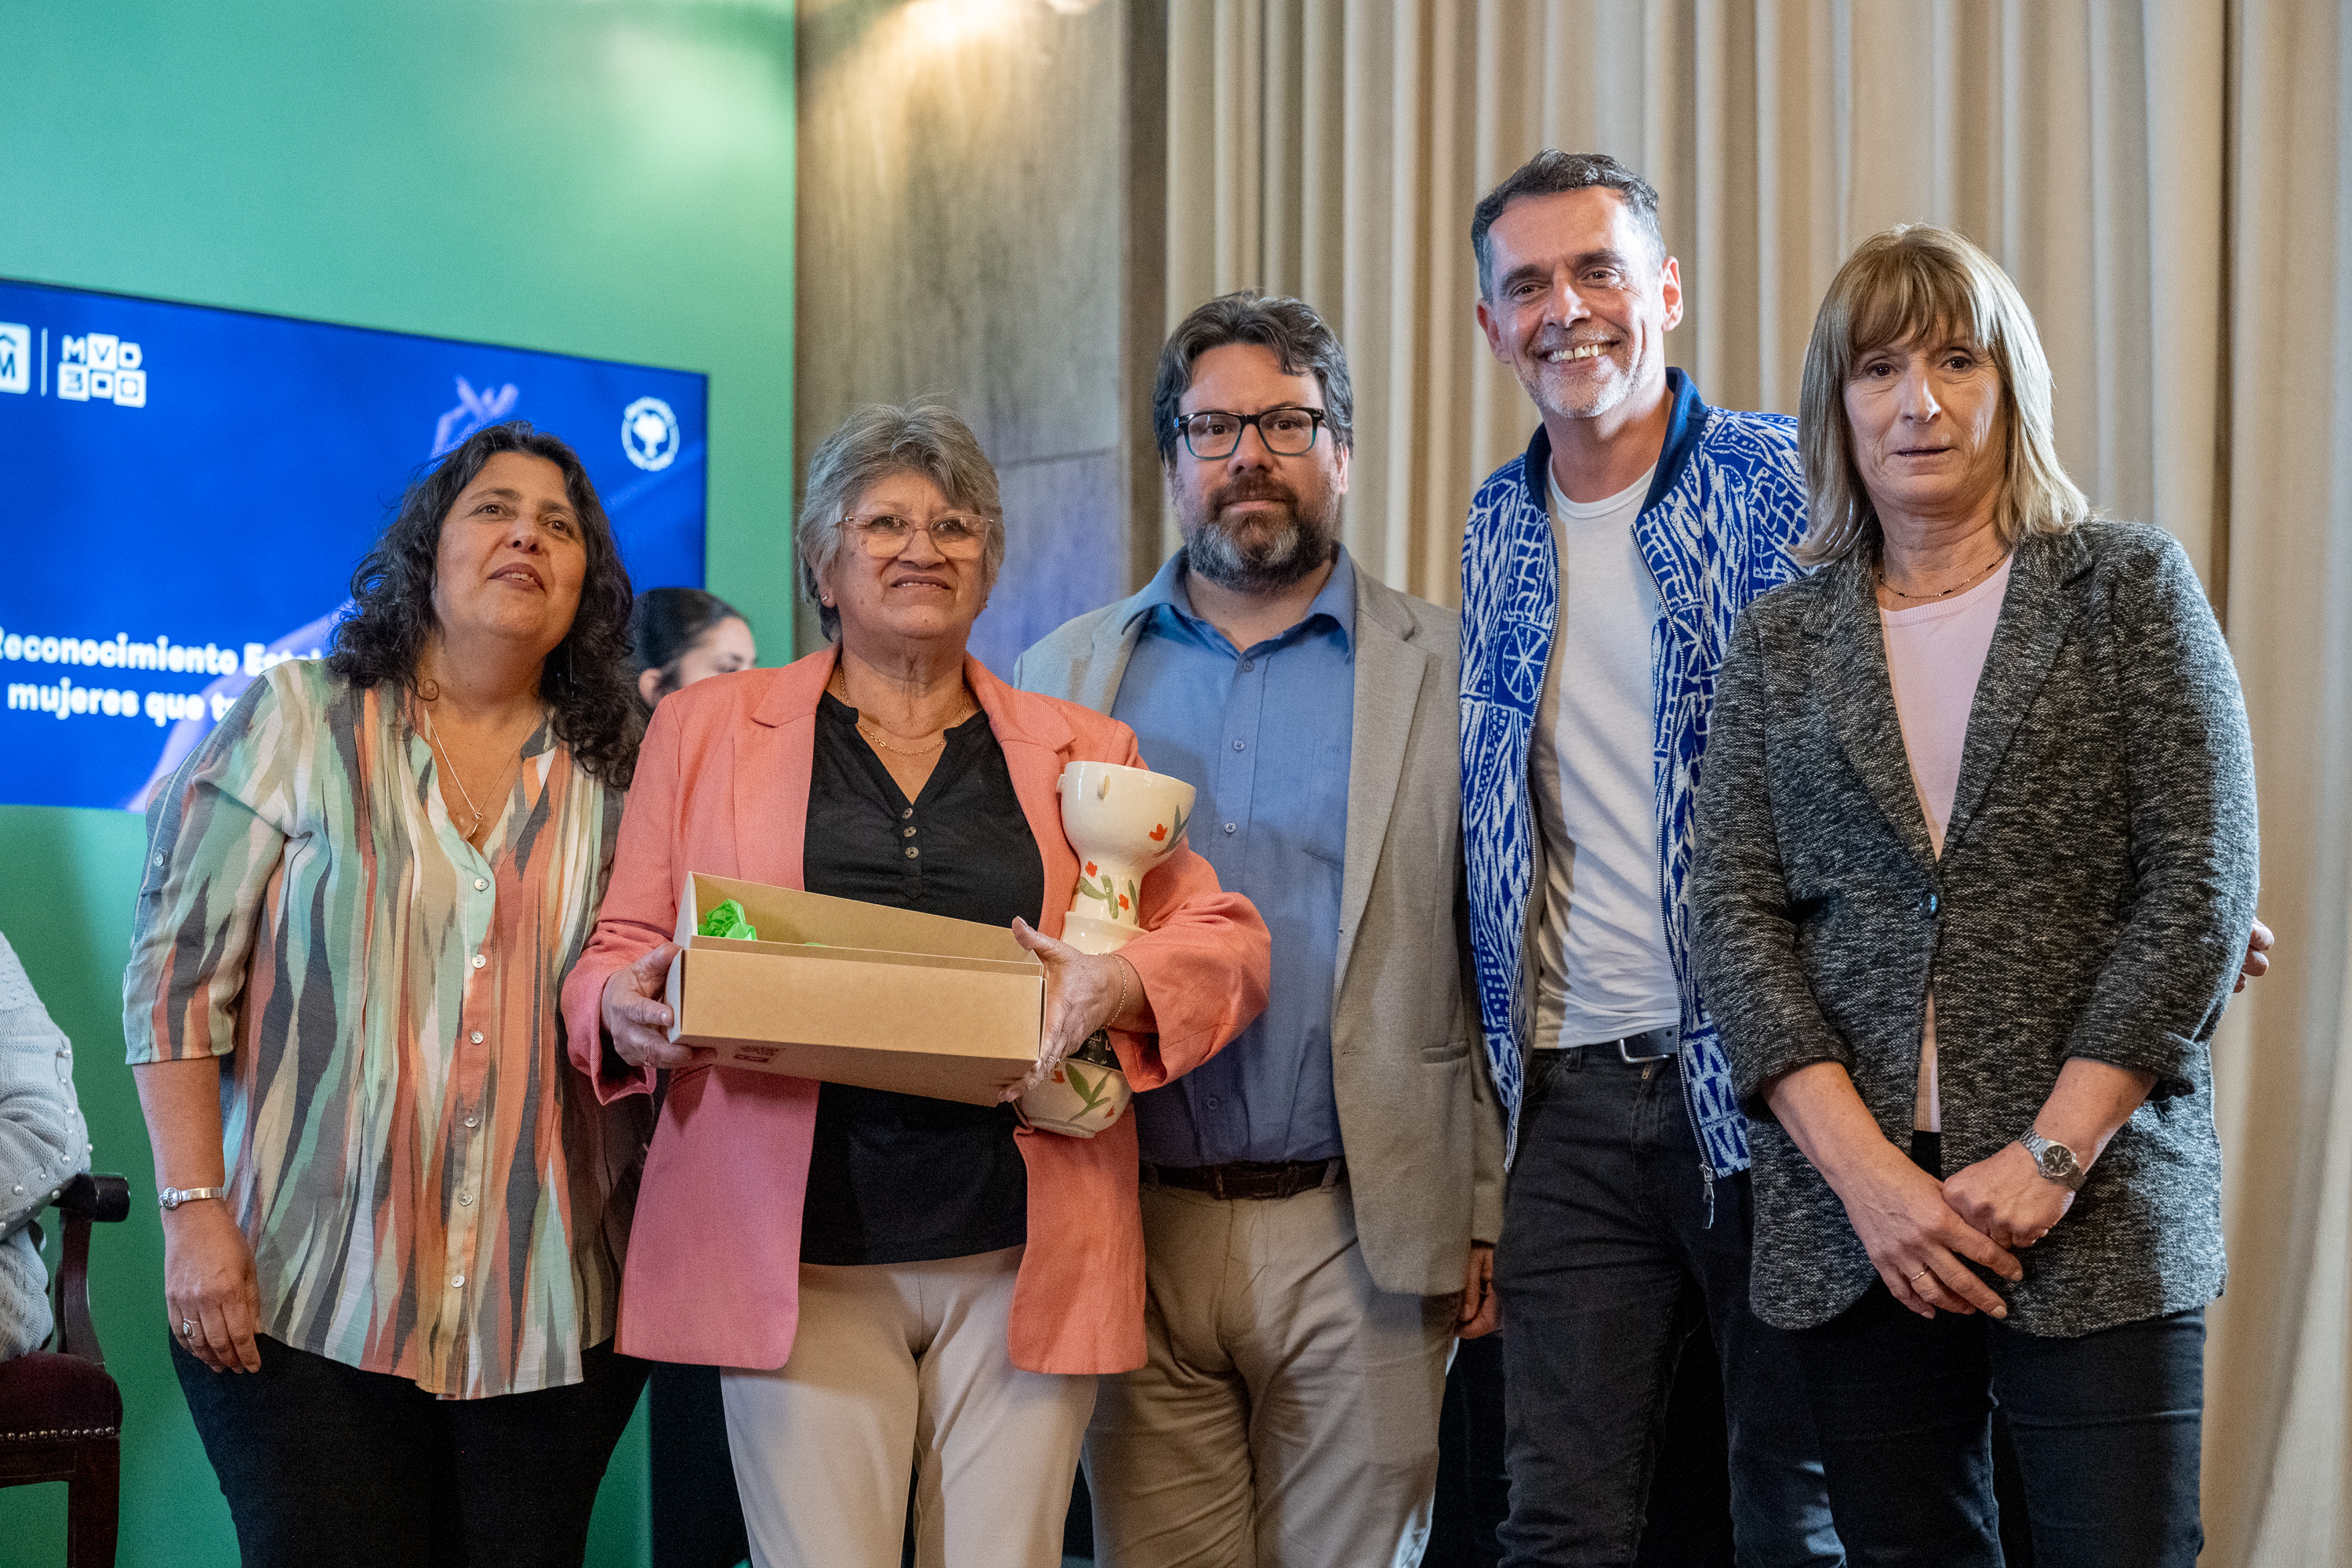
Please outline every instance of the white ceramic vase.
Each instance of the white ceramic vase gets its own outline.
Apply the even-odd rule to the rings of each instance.
[[[1094,762],[1071,762],[1058,781],[1065,835],[1080,859],[1080,876],[1061,939],[1088,954],[1109,953],[1139,934],[1139,887],[1146,875],[1181,846],[1197,792],[1191,784],[1139,768]],[[1076,1052],[1019,1101],[1022,1116],[1032,1126],[1075,1137],[1091,1137],[1116,1123],[1132,1099],[1132,1089],[1105,1047]]]

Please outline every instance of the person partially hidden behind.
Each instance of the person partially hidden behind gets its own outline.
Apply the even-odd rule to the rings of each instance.
[[[629,619],[635,684],[642,711],[647,718],[663,699],[702,679],[753,667],[757,659],[756,643],[747,619],[727,602],[699,588],[664,585],[637,593]]]
[[[41,1349],[54,1329],[37,1216],[73,1175],[89,1168],[91,1145],[73,1085],[71,1044],[47,1014],[11,945],[0,935],[0,1361]]]
[[[625,661],[630,589],[609,524],[579,458],[557,438],[515,423],[478,431],[411,489],[352,582],[357,612],[339,626],[329,659],[288,661],[264,673],[154,798],[123,993],[128,1051],[155,1152],[173,1365],[233,1516],[246,1564],[578,1564],[598,1484],[648,1370],[614,1352],[622,1260],[650,1118],[643,1101],[603,1106],[564,1056],[556,988],[593,928],[636,749]]]
[[[749,1543],[731,1476],[718,1368],[661,1362],[653,1365],[649,1391],[652,1485],[670,1500],[654,1521],[656,1553],[667,1559],[676,1552],[730,1564],[748,1556]],[[641,710],[646,720],[664,700],[698,682],[755,666],[757,647],[749,621],[727,601],[699,588],[659,585],[636,594],[630,622],[635,684]]]
[[[2210,1044],[2241,966],[2255,969],[2256,799],[2248,725],[2231,658],[2185,552],[2158,528],[2095,519],[2055,458],[2049,369],[2027,306],[1994,261],[1955,233],[1912,226],[1867,239],[1832,281],[1806,353],[1800,418],[1815,574],[1764,595],[1743,614],[1724,659],[1701,793],[1693,888],[1696,963],[1752,1125],[1756,1310],[1790,1336],[1819,1429],[1835,1525],[1853,1564],[1999,1568],[1987,1429],[1997,1401],[2014,1437],[2036,1560],[2079,1568],[2188,1568],[2197,1560],[2204,1312],[2225,1277]]]

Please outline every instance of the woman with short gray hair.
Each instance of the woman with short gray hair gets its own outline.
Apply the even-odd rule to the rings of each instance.
[[[623,1346],[650,1359],[719,1365],[739,1491],[756,1563],[827,1568],[898,1563],[912,1479],[918,1563],[966,1568],[1054,1562],[1097,1376],[1144,1363],[1142,1240],[1132,1119],[1083,1141],[1017,1127],[1013,1110],[710,1067],[710,1052],[669,1042],[664,991],[680,878],[689,869],[1010,928],[1047,969],[1046,1018],[1034,1079],[1101,1028],[1136,1089],[1155,1087],[1204,1061],[1262,1010],[1269,938],[1258,914],[1188,847],[1166,859],[1139,888],[1142,933],[1115,955],[1089,956],[1055,940],[1080,868],[1063,833],[1055,784],[1072,760],[1140,765],[1130,730],[1087,709],[1008,688],[966,652],[1004,553],[996,478],[970,429],[949,409],[920,405],[860,408],[814,453],[799,538],[800,582],[817,606],[830,646],[787,668],[713,677],[665,698],[651,719],[597,933],[565,991],[575,1055],[608,1098],[648,1091],[657,1068],[673,1074],[651,1148],[622,1296]]]
[[[960,522],[957,558],[971,562],[980,599],[973,615],[985,606],[1005,559],[1005,535],[997,477],[972,431],[953,411],[937,404],[873,405],[856,408],[813,456],[795,542],[802,595],[817,606],[822,632],[830,642],[842,637],[841,611],[822,580],[837,563],[845,531],[855,532],[859,500],[869,488],[898,476],[924,479]]]
[[[2184,552],[2157,528],[2096,520],[2054,456],[2049,372],[2030,311],[1995,262],[1955,233],[1913,226],[1865,240],[1831,285],[1808,349],[1800,415],[1818,574],[1765,595],[1741,618],[1721,674],[1702,791],[1694,888],[1697,980],[1721,1028],[1753,1129],[1756,1310],[1795,1335],[1812,1394],[1837,1529],[1853,1564],[2000,1565],[1988,1444],[1990,1409],[2001,1405],[2017,1446],[2037,1558],[2077,1568],[2189,1566],[2196,1561],[2203,1310],[2224,1279],[2210,1044],[2254,927],[2257,823],[2247,721],[2229,653]]]

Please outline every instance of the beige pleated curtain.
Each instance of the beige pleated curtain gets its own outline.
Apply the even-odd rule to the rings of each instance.
[[[1927,220],[1959,227],[2002,260],[2033,308],[2056,374],[2060,447],[2074,477],[2111,514],[2156,521],[2183,541],[2224,614],[2255,723],[2265,849],[2263,915],[2283,933],[2279,969],[2233,1006],[2217,1058],[2233,1273],[2210,1323],[2206,1563],[2281,1568],[2352,1562],[2352,34],[2336,0],[1170,0],[1166,298],[1171,322],[1211,295],[1247,285],[1307,298],[1348,346],[1359,402],[1346,538],[1360,562],[1396,586],[1456,603],[1461,520],[1475,480],[1523,447],[1535,416],[1475,330],[1468,224],[1476,197],[1541,146],[1611,152],[1653,180],[1688,307],[1669,351],[1714,404],[1794,412],[1805,340],[1822,289],[1855,241],[1894,222]]]

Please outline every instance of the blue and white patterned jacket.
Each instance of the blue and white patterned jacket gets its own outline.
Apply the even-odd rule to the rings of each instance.
[[[1737,616],[1755,597],[1802,573],[1791,552],[1807,518],[1794,423],[1786,416],[1709,409],[1680,370],[1668,370],[1671,421],[1654,479],[1633,531],[1657,587],[1663,613],[1652,635],[1654,783],[1664,931],[1681,997],[1682,1060],[1688,1106],[1711,1178],[1747,1168],[1746,1127],[1723,1048],[1692,974],[1687,887],[1696,795],[1717,674]],[[1529,745],[1559,616],[1559,573],[1548,496],[1549,436],[1539,426],[1526,453],[1490,475],[1474,496],[1464,542],[1462,692],[1463,805],[1474,951],[1486,1048],[1515,1147],[1532,1007],[1523,968],[1538,831],[1530,794]]]

